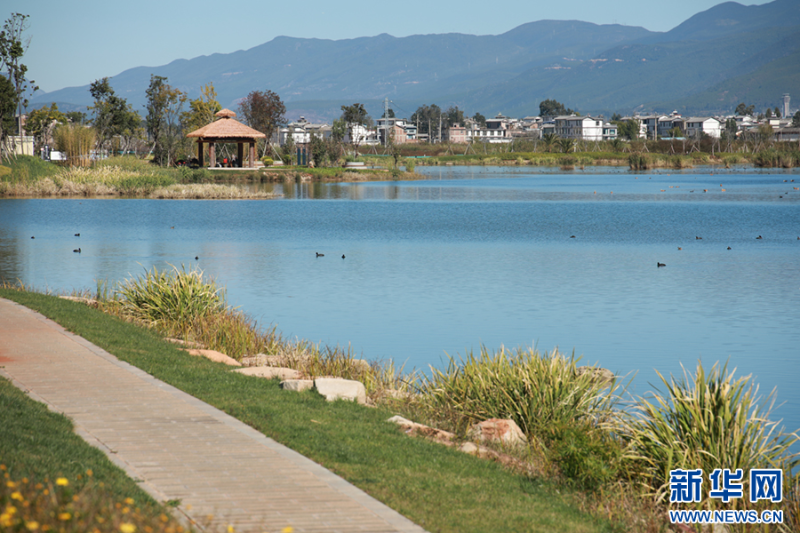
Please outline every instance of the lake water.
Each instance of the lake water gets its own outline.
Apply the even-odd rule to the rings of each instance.
[[[526,345],[572,352],[623,375],[634,375],[633,392],[643,395],[658,378],[653,370],[679,374],[682,363],[692,371],[700,358],[706,365],[725,360],[741,374],[754,374],[764,395],[777,386],[780,418],[792,429],[800,428],[800,200],[799,172],[704,169],[635,173],[622,169],[592,169],[563,173],[520,167],[419,167],[429,181],[256,186],[284,193],[286,199],[270,201],[196,201],[80,199],[0,200],[0,278],[56,291],[96,287],[96,280],[116,281],[141,274],[153,265],[198,265],[227,288],[228,300],[264,325],[275,325],[286,336],[351,347],[367,359],[389,358],[421,370],[469,350]]]

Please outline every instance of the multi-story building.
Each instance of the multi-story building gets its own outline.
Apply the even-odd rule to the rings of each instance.
[[[617,131],[616,126],[606,122],[601,118],[586,116],[581,116],[572,115],[568,116],[559,116],[554,118],[554,133],[562,138],[594,141],[611,140],[617,137]]]

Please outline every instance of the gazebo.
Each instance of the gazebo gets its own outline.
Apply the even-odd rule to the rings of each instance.
[[[235,120],[236,113],[228,109],[223,109],[215,114],[219,119],[199,129],[187,134],[187,138],[198,138],[198,158],[200,166],[204,166],[203,143],[209,143],[209,149],[210,167],[216,167],[215,143],[236,143],[238,147],[237,157],[239,166],[243,166],[244,154],[244,144],[249,143],[249,151],[248,164],[249,168],[255,168],[256,151],[255,146],[258,138],[267,138],[265,134],[249,127]]]

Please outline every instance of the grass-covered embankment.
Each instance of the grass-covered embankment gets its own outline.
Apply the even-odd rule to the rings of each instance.
[[[314,392],[288,393],[281,390],[277,381],[254,378],[231,372],[229,367],[191,356],[162,339],[161,335],[82,304],[31,292],[0,289],[0,295],[35,309],[116,356],[228,413],[335,472],[430,531],[476,532],[495,531],[558,531],[571,532],[624,531],[624,527],[580,510],[585,500],[577,490],[556,482],[512,472],[495,463],[478,459],[449,448],[425,440],[410,438],[385,420],[395,412],[382,408],[370,408],[347,402],[329,403]]]
[[[724,504],[706,494],[694,507],[707,510],[777,509],[784,512],[784,525],[778,531],[796,531],[800,524],[799,455],[791,450],[800,440],[797,433],[787,433],[770,419],[772,393],[762,400],[750,376],[734,378],[734,372],[716,364],[708,371],[699,362],[695,373],[686,372],[683,378],[662,378],[664,390],[647,398],[626,399],[616,377],[593,367],[578,367],[575,357],[526,349],[487,351],[452,360],[446,370],[432,369],[431,375],[405,374],[390,364],[363,364],[346,351],[282,340],[273,330],[262,332],[246,316],[228,307],[221,290],[202,277],[201,271],[176,269],[164,272],[153,269],[141,277],[123,282],[111,294],[99,287],[97,307],[108,314],[147,327],[155,344],[163,336],[175,336],[224,351],[238,360],[259,351],[308,376],[334,375],[363,381],[378,409],[370,410],[355,405],[326,407],[322,404],[298,406],[296,396],[281,397],[275,381],[273,389],[208,362],[188,359],[172,346],[137,346],[131,353],[115,351],[107,337],[109,325],[83,334],[92,323],[105,321],[79,306],[81,318],[53,313],[71,329],[160,378],[226,411],[338,472],[408,516],[442,530],[456,518],[449,515],[444,523],[412,510],[431,501],[428,493],[423,503],[408,494],[420,488],[403,477],[423,477],[437,493],[436,506],[454,506],[452,512],[467,512],[461,505],[463,479],[451,477],[473,463],[461,463],[438,446],[433,464],[401,447],[407,442],[383,422],[392,412],[454,433],[463,440],[472,424],[491,418],[511,418],[525,431],[526,445],[504,452],[512,454],[514,471],[479,470],[487,479],[476,480],[471,472],[469,484],[493,490],[500,471],[518,487],[531,483],[546,487],[545,496],[557,488],[570,494],[564,505],[579,504],[612,522],[595,522],[593,527],[635,522],[635,531],[665,531],[671,470],[702,468],[707,476],[715,469],[781,468],[784,473],[783,499],[780,503],[733,501]],[[503,492],[508,501],[466,499],[493,520],[500,519],[484,507],[505,504],[516,513],[517,489]],[[485,530],[488,523],[466,521],[451,530]],[[28,305],[59,304],[20,291]],[[379,453],[370,448],[375,443],[387,448]],[[575,520],[584,525],[593,521],[586,517]],[[310,392],[305,400],[321,401]],[[278,423],[261,423],[259,416]],[[306,415],[317,421],[307,425]],[[407,471],[411,462],[419,470]],[[443,472],[430,472],[446,464]]]
[[[31,399],[5,379],[0,377],[0,505],[0,532],[58,531],[68,533],[136,531],[149,531],[157,533],[176,533],[184,529],[161,504],[156,502],[99,450],[91,446],[74,433],[72,422],[64,416],[49,411],[45,405]]]
[[[241,188],[224,183],[207,170],[194,170],[186,168],[162,168],[133,157],[116,157],[96,162],[90,167],[63,167],[28,156],[18,156],[4,162],[8,171],[0,174],[0,197],[125,197],[187,199],[217,199],[270,198],[275,196],[269,193],[247,191]]]

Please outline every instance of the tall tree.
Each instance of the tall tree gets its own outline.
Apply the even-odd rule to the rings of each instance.
[[[342,112],[341,118],[346,123],[351,142],[354,146],[354,150],[356,157],[358,154],[358,146],[363,140],[363,134],[360,130],[367,123],[368,115],[363,105],[359,103],[355,103],[349,106],[341,106]]]
[[[170,86],[166,77],[151,75],[150,83],[146,92],[147,100],[146,108],[148,113],[146,119],[146,129],[153,146],[152,150],[154,161],[163,166],[171,164],[175,161],[180,138],[182,133],[179,119],[183,105],[186,100],[186,95],[179,90]]]
[[[439,128],[439,122],[442,112],[438,105],[433,104],[429,106],[427,105],[420,106],[410,118],[410,122],[417,124],[417,128],[418,134],[427,134],[430,143],[438,136]]]
[[[794,115],[792,119],[792,127],[800,127],[800,110],[794,114]]]
[[[36,151],[40,150],[44,145],[54,145],[53,134],[58,124],[65,124],[69,121],[66,116],[58,110],[57,104],[53,103],[50,107],[44,106],[29,113],[26,124],[28,133],[34,137]]]
[[[28,106],[28,100],[22,96],[29,90],[34,93],[38,88],[33,80],[28,80],[26,76],[27,66],[21,63],[22,58],[27,49],[30,42],[30,37],[26,39],[22,36],[28,27],[28,15],[16,13],[6,20],[0,35],[0,72],[5,72],[4,77],[13,90],[8,91],[8,84],[0,88],[0,141],[0,156],[7,152],[6,140],[12,129],[9,125],[9,114],[12,124],[15,113],[21,117],[21,109]],[[25,135],[21,122],[17,126],[19,135]]]
[[[755,106],[753,105],[748,106],[743,102],[738,104],[735,110],[735,114],[738,116],[752,116],[755,110]]]
[[[486,120],[485,116],[478,112],[476,112],[472,119],[482,128],[486,127]]]
[[[630,119],[626,121],[617,121],[618,135],[629,140],[634,140],[638,139],[641,131],[641,123],[636,119]]]
[[[201,88],[201,94],[199,98],[188,101],[189,106],[189,110],[182,113],[181,120],[184,128],[187,132],[191,132],[211,123],[215,120],[215,114],[222,109],[221,105],[217,99],[217,94],[212,82]]]
[[[263,133],[267,136],[266,141],[262,145],[262,154],[265,154],[271,143],[272,137],[278,127],[286,121],[285,116],[286,108],[279,95],[269,90],[265,91],[253,91],[244,98],[239,105],[239,111],[248,125],[253,128]]]
[[[448,127],[458,124],[463,125],[464,121],[464,112],[457,107],[450,106],[445,112],[445,125]]]
[[[138,114],[134,112],[125,99],[116,95],[109,82],[109,78],[105,77],[92,83],[90,87],[90,93],[94,100],[94,105],[88,109],[94,112],[93,126],[96,132],[96,149],[106,148],[109,140],[115,136],[132,135],[137,129],[141,120]]]
[[[545,119],[549,119],[561,115],[570,115],[575,112],[571,109],[566,108],[563,104],[553,99],[546,99],[540,103],[539,107],[540,109],[540,116]]]

